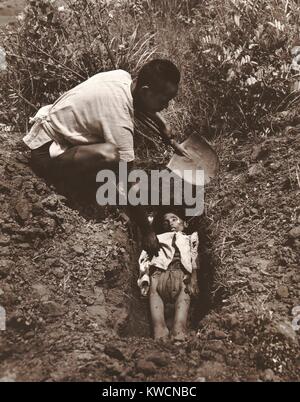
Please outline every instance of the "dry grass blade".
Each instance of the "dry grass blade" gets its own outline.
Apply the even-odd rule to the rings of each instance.
[[[155,36],[155,34],[150,35],[146,34],[135,44],[131,51],[129,49],[128,51],[128,55],[127,55],[130,60],[135,60],[136,64],[135,69],[138,70],[145,62],[149,60],[156,51],[158,49],[151,47],[150,42],[152,41]]]
[[[298,163],[296,166],[296,176],[299,189],[300,189],[300,171]]]

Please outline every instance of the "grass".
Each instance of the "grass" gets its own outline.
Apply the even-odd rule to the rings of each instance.
[[[118,68],[122,68],[136,74],[141,65],[153,57],[166,57],[175,62],[182,72],[181,92],[166,114],[180,139],[193,132],[199,132],[208,137],[220,134],[226,135],[236,130],[243,137],[259,128],[264,116],[277,110],[288,94],[294,75],[291,66],[290,50],[298,31],[299,21],[299,7],[295,1],[272,0],[271,5],[265,0],[254,2],[220,0],[197,2],[171,0],[167,2],[139,1],[110,2],[86,0],[63,0],[64,10],[60,9],[62,1],[39,0],[36,4],[28,3],[23,19],[17,21],[4,36],[3,45],[6,49],[9,67],[4,80],[2,97],[4,104],[0,113],[0,121],[5,118],[22,126],[33,112],[42,105],[53,102],[60,94],[97,72]],[[198,2],[197,9],[192,7]],[[148,147],[153,146],[150,140]]]

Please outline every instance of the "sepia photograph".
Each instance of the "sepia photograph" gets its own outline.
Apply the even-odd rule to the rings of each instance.
[[[85,383],[91,394],[100,398],[199,397],[204,383],[275,383],[300,382],[300,0],[0,0],[0,383]]]

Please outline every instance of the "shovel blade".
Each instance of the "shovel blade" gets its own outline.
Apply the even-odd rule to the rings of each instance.
[[[216,153],[209,143],[202,137],[196,134],[192,134],[181,144],[190,156],[190,159],[186,157],[176,154],[173,155],[167,166],[170,170],[177,174],[191,184],[196,185],[196,170],[203,170],[205,183],[206,184],[210,182],[212,178],[216,177],[219,169],[219,159]],[[193,174],[184,176],[185,169],[193,172]]]

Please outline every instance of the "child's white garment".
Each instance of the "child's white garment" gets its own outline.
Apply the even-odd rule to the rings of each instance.
[[[149,271],[151,266],[164,270],[167,270],[174,257],[175,249],[172,243],[175,239],[175,244],[180,252],[181,262],[186,271],[191,274],[193,269],[197,269],[197,262],[199,241],[197,232],[192,233],[191,235],[187,235],[182,232],[167,232],[157,236],[160,246],[158,256],[154,256],[150,259],[146,251],[144,249],[142,252],[139,259],[139,267],[140,271],[139,274],[138,285],[141,289],[142,293],[144,296],[148,293],[150,284],[150,278]]]

